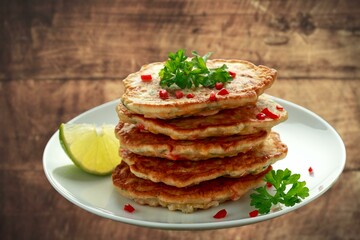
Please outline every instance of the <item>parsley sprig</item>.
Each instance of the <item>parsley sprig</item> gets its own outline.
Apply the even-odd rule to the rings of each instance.
[[[221,82],[224,83],[232,80],[231,76],[227,70],[227,66],[225,64],[220,67],[216,68],[210,69],[206,66],[206,62],[213,52],[210,52],[201,57],[196,51],[192,52],[193,56],[190,60],[186,60],[189,58],[185,54],[185,50],[181,49],[174,53],[170,52],[167,60],[164,65],[164,68],[160,70],[159,74],[160,78],[160,85],[163,87],[169,87],[174,84],[175,84],[182,89],[186,88],[190,88],[193,86],[198,87],[201,85],[205,87],[214,87],[217,82]]]
[[[255,193],[250,194],[251,201],[250,205],[255,206],[258,210],[260,214],[266,214],[270,212],[272,206],[279,203],[289,207],[301,202],[305,198],[309,196],[309,190],[306,186],[306,181],[299,181],[300,177],[300,174],[292,174],[288,168],[284,170],[278,170],[276,171],[272,170],[266,174],[264,180],[269,183],[273,186],[275,190],[275,194],[270,194],[267,189],[266,185],[262,187],[255,189]],[[289,188],[287,192],[288,185],[291,185],[290,190]]]

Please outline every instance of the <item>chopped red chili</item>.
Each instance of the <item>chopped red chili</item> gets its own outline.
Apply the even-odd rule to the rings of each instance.
[[[168,98],[169,98],[169,94],[168,94],[167,90],[163,89],[160,89],[159,93],[159,97],[164,100]]]
[[[132,205],[128,204],[125,204],[124,206],[124,210],[130,213],[134,212],[135,210],[135,209]]]
[[[280,116],[272,112],[267,108],[265,108],[262,110],[262,114],[263,113],[268,117],[272,119],[278,119],[279,117]]]
[[[267,182],[266,185],[269,189],[270,188],[273,186],[270,182]]]
[[[261,112],[257,114],[256,117],[258,120],[264,120],[266,117],[267,116],[263,113]]]
[[[179,90],[178,89],[175,93],[177,99],[179,99],[183,97],[184,95],[185,94],[181,91]]]
[[[214,92],[211,92],[209,98],[210,101],[216,101],[217,97],[216,99],[216,96]]]
[[[141,80],[145,82],[151,81],[152,80],[152,76],[150,75],[141,75]]]
[[[224,85],[225,84],[221,82],[217,82],[215,85],[215,88],[218,90],[222,89]]]
[[[255,210],[249,213],[250,218],[251,217],[254,217],[258,216],[259,213],[258,210]]]
[[[227,213],[228,212],[224,209],[221,210],[214,215],[213,217],[219,219],[226,217]]]
[[[193,98],[195,95],[193,93],[189,93],[185,96],[188,98]]]
[[[233,78],[237,77],[236,76],[236,73],[231,71],[229,71],[230,76]]]
[[[218,95],[225,95],[229,94],[228,90],[224,88],[222,88],[218,93]]]
[[[308,172],[311,174],[313,174],[313,170],[312,167],[309,167]]]
[[[141,131],[145,130],[145,126],[143,124],[139,123],[138,123],[137,122],[136,127]]]
[[[284,109],[282,106],[278,105],[276,107],[277,110],[281,111],[285,110]]]

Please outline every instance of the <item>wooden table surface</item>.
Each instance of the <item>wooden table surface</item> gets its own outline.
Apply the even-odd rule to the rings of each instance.
[[[295,1],[286,0],[262,1],[217,1],[213,0],[185,1],[154,0],[126,1],[77,0],[69,1],[34,1],[6,0],[0,2],[0,124],[2,128],[0,136],[0,239],[343,239],[360,239],[360,105],[360,2],[351,0]],[[306,107],[325,119],[338,131],[346,145],[347,159],[345,168],[341,176],[331,189],[318,199],[298,210],[272,220],[241,227],[217,230],[197,231],[171,231],[145,228],[125,224],[96,216],[72,204],[55,191],[45,177],[42,162],[42,154],[47,142],[61,122],[66,122],[86,110],[111,100],[118,99],[123,91],[122,79],[145,63],[165,60],[168,52],[175,51],[180,48],[197,51],[203,54],[209,51],[215,51],[214,58],[234,58],[243,59],[275,68],[279,71],[279,78],[268,93]]]

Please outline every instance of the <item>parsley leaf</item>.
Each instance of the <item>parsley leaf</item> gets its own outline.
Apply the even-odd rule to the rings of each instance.
[[[201,57],[196,51],[192,52],[193,56],[190,61],[185,54],[185,50],[181,49],[174,53],[170,52],[167,60],[164,65],[164,68],[160,70],[159,74],[160,78],[160,85],[163,87],[169,87],[174,84],[183,89],[185,88],[198,87],[201,85],[205,87],[214,87],[217,82],[222,82],[224,83],[232,80],[231,76],[227,70],[227,66],[225,64],[219,68],[210,69],[206,66],[206,62],[213,52],[210,52]]]
[[[267,189],[266,185],[262,187],[255,189],[255,192],[250,195],[251,200],[250,205],[258,209],[260,214],[266,214],[270,212],[272,206],[279,203],[289,207],[301,202],[302,200],[309,196],[309,190],[306,186],[306,181],[299,182],[300,174],[292,174],[288,168],[284,170],[272,170],[266,174],[264,180],[269,183],[273,186],[275,190],[275,194],[270,194]],[[289,185],[291,186],[287,192],[286,190]]]

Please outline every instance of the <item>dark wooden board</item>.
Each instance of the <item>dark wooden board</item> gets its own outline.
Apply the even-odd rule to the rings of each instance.
[[[209,51],[214,51],[217,58],[240,58],[271,66],[278,69],[282,78],[336,78],[353,79],[359,76],[360,33],[359,2],[350,0],[344,1],[220,1],[213,0],[189,1],[126,1],[48,1],[26,2],[15,0],[3,4],[2,12],[4,20],[3,29],[4,38],[0,38],[0,45],[3,49],[0,80],[32,78],[37,79],[50,79],[77,78],[99,80],[105,78],[117,79],[122,78],[149,62],[166,60],[167,53],[182,48],[187,49],[189,54],[193,49],[203,54]]]

